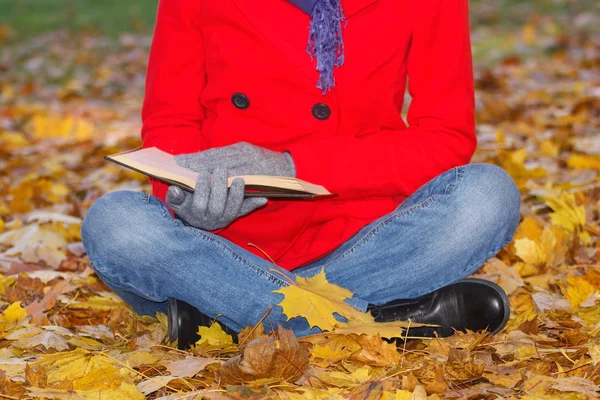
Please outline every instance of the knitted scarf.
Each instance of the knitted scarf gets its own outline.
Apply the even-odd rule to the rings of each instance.
[[[316,87],[321,89],[323,95],[335,85],[334,72],[334,68],[342,65],[344,61],[344,46],[342,36],[342,24],[345,20],[340,0],[287,0],[311,16],[308,44],[306,50],[312,59],[316,59],[316,67],[320,75]]]

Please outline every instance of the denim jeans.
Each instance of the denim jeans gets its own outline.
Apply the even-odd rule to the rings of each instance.
[[[284,296],[273,291],[287,285],[298,276],[309,277],[324,269],[328,281],[349,289],[355,294],[347,303],[365,312],[368,304],[380,305],[395,299],[418,297],[470,275],[511,240],[520,219],[520,194],[512,179],[503,169],[490,164],[470,164],[451,169],[429,181],[410,196],[394,211],[369,224],[331,253],[309,265],[287,271],[214,234],[185,225],[178,219],[172,217],[164,203],[156,197],[141,192],[119,191],[106,194],[95,202],[85,217],[82,227],[82,239],[94,269],[99,277],[138,313],[153,315],[158,311],[166,313],[168,298],[175,298],[188,302],[212,318],[219,316],[220,321],[236,331],[258,322],[271,305],[272,309],[265,322],[266,330],[282,325],[293,330],[297,336],[320,332],[318,328],[310,328],[303,317],[288,320],[278,305]]]

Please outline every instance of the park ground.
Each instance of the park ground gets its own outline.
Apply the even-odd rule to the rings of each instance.
[[[80,241],[80,221],[92,203],[105,192],[120,189],[149,190],[145,178],[106,163],[102,156],[139,145],[140,110],[148,51],[157,1],[141,0],[0,0],[0,311],[0,397],[4,399],[39,398],[76,399],[224,399],[228,398],[337,399],[597,399],[600,395],[600,69],[600,5],[576,0],[496,1],[471,1],[471,21],[475,72],[479,147],[473,161],[501,165],[514,179],[522,193],[522,221],[512,242],[482,267],[477,276],[499,283],[510,295],[512,316],[505,330],[494,336],[484,333],[457,334],[447,339],[411,340],[398,347],[377,337],[354,334],[319,335],[298,340],[285,331],[260,338],[256,330],[248,330],[244,340],[237,346],[215,328],[204,332],[200,343],[190,352],[177,351],[167,342],[165,317],[137,317],[94,276]]]

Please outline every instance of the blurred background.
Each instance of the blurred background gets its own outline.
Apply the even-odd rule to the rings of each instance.
[[[102,156],[139,146],[140,117],[148,52],[156,10],[157,0],[0,0],[0,309],[10,306],[10,312],[0,313],[0,398],[23,398],[28,386],[46,386],[29,368],[31,356],[75,347],[115,354],[160,343],[166,332],[155,319],[135,320],[115,296],[94,277],[80,239],[81,220],[93,202],[108,191],[122,189],[149,190],[145,177],[105,161]],[[486,366],[485,384],[479,375],[451,375],[455,398],[522,398],[597,398],[600,376],[600,63],[600,2],[596,0],[471,0],[472,41],[475,67],[478,149],[472,161],[498,164],[513,177],[522,194],[522,220],[513,241],[478,271],[478,276],[498,283],[509,293],[513,313],[505,336],[499,339],[479,337],[468,346]],[[436,344],[421,372],[406,366],[419,377],[439,377],[443,363],[440,351],[452,354],[452,365],[462,364],[468,354],[459,340],[456,345]],[[135,365],[152,376],[166,371],[139,354]],[[58,386],[51,376],[63,376],[72,386],[71,375],[41,370],[54,391]],[[91,378],[91,373],[82,378],[95,389],[114,380]],[[23,322],[35,310],[35,329]],[[108,376],[99,361],[94,376]],[[471,360],[463,370],[476,372]],[[487,392],[486,385],[495,385],[495,392]],[[132,398],[112,393],[109,398]],[[408,352],[420,358],[422,350]],[[87,337],[80,340],[70,329]]]

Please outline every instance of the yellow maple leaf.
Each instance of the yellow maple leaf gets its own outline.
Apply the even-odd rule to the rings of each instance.
[[[569,233],[576,232],[579,236],[579,238],[583,244],[587,244],[591,243],[591,238],[584,228],[586,221],[585,209],[583,205],[579,206],[576,204],[574,196],[567,192],[562,192],[560,198],[550,195],[545,197],[545,202],[554,212],[549,215],[553,223],[563,228]]]
[[[372,372],[371,367],[367,365],[357,369],[351,373],[347,373],[339,371],[327,371],[322,374],[317,376],[320,380],[335,386],[344,387],[354,387],[359,384],[367,381],[371,376]]]
[[[403,329],[410,325],[407,321],[397,321],[382,323],[375,322],[373,316],[368,312],[362,312],[344,302],[354,294],[349,290],[328,282],[323,269],[319,273],[309,278],[298,277],[295,285],[288,286],[274,291],[283,294],[284,298],[279,304],[283,309],[284,314],[290,319],[296,317],[305,317],[311,327],[316,326],[323,330],[344,334],[354,333],[358,334],[377,335],[388,338],[402,337]],[[335,317],[336,313],[347,319],[347,322],[338,321]],[[412,323],[412,326],[424,326]]]
[[[313,359],[322,359],[332,363],[336,363],[348,357],[362,348],[360,344],[355,341],[351,336],[345,335],[336,335],[330,340],[321,344],[315,345],[311,351],[311,355]]]
[[[574,154],[569,157],[567,161],[567,167],[574,169],[596,169],[600,170],[600,157],[596,156],[591,156]]]
[[[517,351],[517,358],[520,360],[524,360],[539,356],[539,353],[535,345],[530,345],[528,346],[523,346],[518,348]]]
[[[0,335],[3,336],[6,332],[10,331],[18,326],[22,322],[26,319],[27,315],[27,311],[20,306],[20,300],[9,305],[5,310],[0,317]]]
[[[526,216],[523,220],[519,225],[515,233],[515,238],[521,238],[525,237],[535,241],[538,240],[542,233],[542,229],[536,219]]]
[[[525,237],[519,239],[515,239],[514,244],[516,255],[521,258],[524,262],[537,266],[549,266],[553,265],[561,253],[557,250],[562,239],[561,231],[555,227],[546,227],[537,239],[532,239]]]
[[[25,147],[30,145],[26,138],[23,134],[19,132],[10,131],[0,132],[0,145],[6,150],[11,150]]]
[[[541,155],[548,157],[557,157],[560,150],[558,145],[549,140],[545,140],[540,143],[540,151]]]
[[[596,337],[599,332],[600,334],[600,324],[597,322],[600,321],[600,307],[595,307],[589,307],[579,308],[576,312],[577,316],[581,318],[587,326],[592,327],[596,327],[590,333],[590,337]]]
[[[33,116],[30,122],[30,131],[33,136],[39,138],[47,138],[68,137],[77,140],[86,140],[90,138],[94,131],[94,126],[88,121],[82,118],[68,116],[49,114],[44,114],[40,113]]]
[[[73,301],[69,303],[68,307],[74,309],[92,309],[98,311],[109,311],[116,308],[121,307],[125,307],[125,303],[116,301],[111,298],[107,297],[97,296],[92,296],[82,301]]]
[[[511,307],[514,311],[511,315],[510,319],[505,329],[508,332],[519,328],[520,325],[526,322],[536,319],[538,314],[538,309],[530,293],[524,292],[520,292],[510,297],[510,301]]]
[[[595,291],[595,287],[588,282],[584,276],[568,276],[567,279],[567,288],[565,296],[568,299],[572,309],[576,309],[592,295]]]
[[[199,325],[197,333],[200,335],[200,339],[196,343],[200,344],[206,342],[211,345],[218,346],[225,346],[233,344],[233,340],[231,336],[224,332],[224,331],[218,322],[213,322],[210,327],[200,326]]]
[[[381,397],[380,400],[413,400],[412,393],[406,390],[397,389],[396,392],[384,392]]]
[[[10,323],[17,324],[25,320],[27,316],[27,311],[20,306],[21,302],[17,301],[9,305],[5,310],[2,316],[6,321]]]
[[[535,241],[527,238],[522,238],[520,239],[516,239],[515,242],[516,255],[526,262],[532,264],[536,265],[545,264],[546,257],[541,251],[541,250]]]
[[[101,354],[95,355],[83,349],[79,348],[73,351],[48,354],[42,355],[39,360],[32,363],[31,367],[41,367],[47,369],[48,383],[58,383],[68,380],[73,382],[73,387],[85,390],[101,390],[114,388],[116,380],[121,380],[119,369],[113,365],[113,360]],[[92,374],[92,379],[87,378],[88,374]],[[103,379],[95,379],[100,375]]]
[[[365,334],[371,336],[380,336],[384,338],[402,338],[406,329],[410,327],[414,328],[428,325],[425,324],[421,324],[412,322],[404,321],[376,322],[367,323],[351,320],[347,323],[340,323],[334,328],[334,332],[340,334],[349,334],[353,333],[358,334]],[[410,329],[407,333],[410,337]],[[430,326],[437,326],[435,325],[429,325]]]
[[[119,387],[109,390],[100,389],[83,391],[79,390],[73,390],[46,388],[41,388],[29,387],[28,390],[33,397],[40,398],[49,398],[61,400],[96,400],[100,399],[105,400],[121,400],[125,399],[132,400],[144,400],[144,395],[137,390],[135,385],[127,383],[122,383]]]
[[[311,328],[316,326],[323,330],[332,331],[337,325],[342,325],[334,316],[335,312],[348,319],[367,323],[373,322],[373,318],[370,314],[361,312],[355,308],[345,303],[344,300],[352,297],[353,293],[349,290],[330,283],[326,279],[325,273],[323,270],[311,278],[296,277],[296,285],[286,286],[273,292],[284,294],[284,298],[279,304],[283,309],[284,314],[290,319],[297,317],[302,317],[306,318]]]

